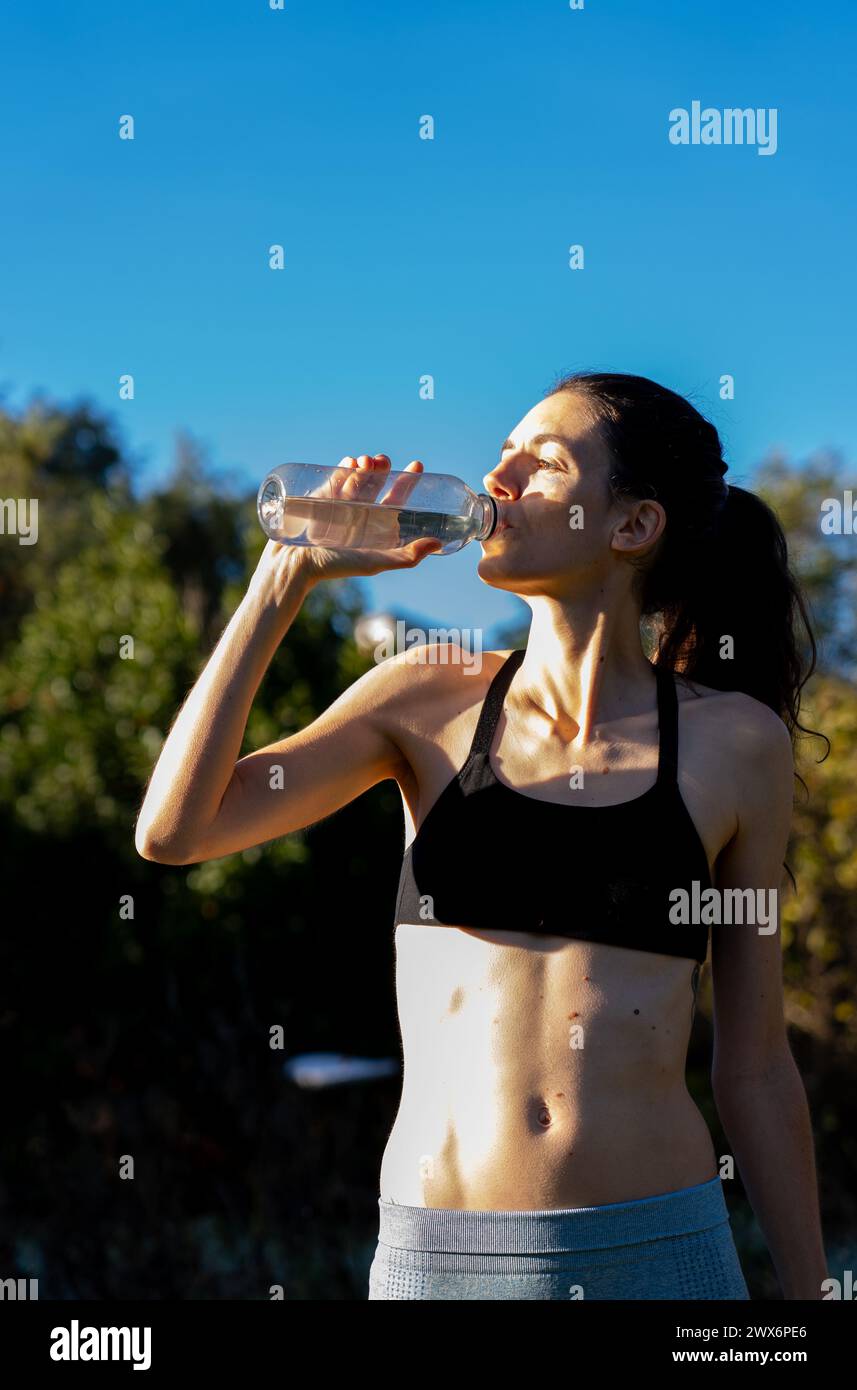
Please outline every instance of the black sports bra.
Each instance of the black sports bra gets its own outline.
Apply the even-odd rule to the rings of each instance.
[[[659,740],[657,780],[644,794],[626,802],[595,808],[545,801],[511,788],[497,779],[490,764],[490,747],[507,688],[525,653],[518,648],[506,659],[489,684],[466,762],[439,795],[404,855],[394,922],[529,932],[597,942],[705,961],[709,927],[675,923],[675,889],[685,889],[694,902],[694,881],[700,893],[712,886],[706,853],[680,792],[677,778],[678,702],[673,672],[656,664]]]

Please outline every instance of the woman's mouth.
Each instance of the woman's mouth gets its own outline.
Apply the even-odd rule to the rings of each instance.
[[[480,543],[484,546],[490,544],[490,542],[499,538],[506,530],[510,529],[507,523],[499,522],[491,534]]]

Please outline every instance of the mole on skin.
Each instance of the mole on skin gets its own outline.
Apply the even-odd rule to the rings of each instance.
[[[448,1013],[453,1014],[457,1012],[462,1008],[464,1000],[464,991],[459,987],[454,991],[449,1004]]]

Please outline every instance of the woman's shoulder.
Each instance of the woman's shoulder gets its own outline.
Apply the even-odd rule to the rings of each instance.
[[[687,709],[690,716],[702,720],[718,740],[732,746],[742,755],[792,757],[791,737],[788,728],[776,712],[763,702],[743,691],[714,688],[689,679],[676,672],[676,686],[680,708]]]
[[[492,679],[515,649],[488,650],[472,647],[455,639],[447,639],[414,644],[380,662],[377,680],[379,688],[383,687],[385,702],[402,718],[407,718],[410,712],[418,712],[421,719],[426,719],[429,708],[440,715],[440,723],[449,715],[446,705],[460,707],[461,703],[483,698]]]
[[[450,684],[457,678],[487,675],[489,680],[517,649],[487,650],[451,638],[414,644],[389,659],[387,664],[398,673],[426,673],[427,679],[437,672],[439,680],[448,674],[451,678]]]

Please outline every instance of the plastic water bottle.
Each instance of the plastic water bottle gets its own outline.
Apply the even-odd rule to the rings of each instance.
[[[264,478],[257,496],[257,511],[262,528],[269,537],[280,544],[316,546],[347,550],[396,550],[420,538],[435,538],[443,543],[438,555],[455,552],[473,540],[485,541],[495,529],[498,518],[497,504],[489,494],[474,492],[464,481],[452,475],[390,470],[386,472],[292,462],[277,467]]]

